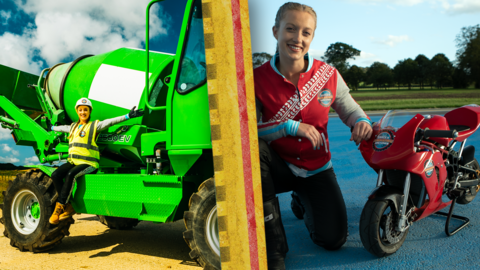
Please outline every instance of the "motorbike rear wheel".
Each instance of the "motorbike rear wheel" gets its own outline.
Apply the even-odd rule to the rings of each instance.
[[[456,203],[461,204],[467,204],[473,201],[478,191],[480,191],[478,187],[473,187],[478,190],[474,191],[476,192],[471,192],[469,189],[466,193],[465,191],[462,196],[458,197]],[[480,169],[480,166],[477,160],[475,158],[470,164],[465,166],[468,167],[477,171],[477,173]]]
[[[396,252],[402,245],[405,240],[408,233],[408,229],[403,232],[399,232],[395,229],[398,222],[398,214],[393,203],[389,200],[377,201],[373,201],[369,200],[365,205],[361,215],[360,224],[360,234],[361,240],[365,248],[372,254],[378,257],[383,257],[388,256]]]

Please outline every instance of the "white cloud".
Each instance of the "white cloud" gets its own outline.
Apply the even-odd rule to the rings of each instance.
[[[35,18],[35,24],[31,25],[20,35],[15,35],[7,32],[0,37],[0,63],[18,69],[38,74],[43,63],[42,61],[32,62],[33,56],[39,56],[46,60],[48,66],[52,66],[66,58],[77,57],[87,53],[92,54],[99,54],[107,52],[123,47],[129,47],[140,48],[145,39],[145,8],[150,0],[132,1],[110,0],[99,1],[95,0],[68,0],[60,2],[56,0],[15,0],[17,7]],[[151,29],[152,36],[163,36],[168,34],[170,17],[155,5],[156,9],[151,13],[150,17],[153,22]]]
[[[5,129],[1,127],[0,128],[0,141],[3,140],[9,139],[13,138],[11,136],[11,131],[7,129]]]
[[[63,59],[72,56],[78,56],[84,52],[88,51],[88,53],[97,54],[103,53],[121,47],[139,47],[141,40],[137,38],[123,39],[121,33],[116,33],[106,21],[93,20],[88,14],[78,13],[42,12],[37,15],[35,21],[37,28],[32,45],[40,50],[40,55],[50,65],[60,62]]]
[[[439,6],[449,14],[455,15],[459,14],[470,13],[480,13],[480,0],[348,0],[346,1],[357,3],[373,5],[382,4],[380,3],[390,4],[386,7],[392,9],[391,5],[408,6],[412,6],[424,3],[429,3],[434,7]]]
[[[375,43],[387,45],[391,47],[393,47],[402,42],[409,41],[413,41],[413,39],[407,35],[397,36],[392,35],[388,35],[387,39],[378,39],[371,37],[371,40]]]
[[[15,156],[19,156],[20,154],[18,150],[16,150],[12,149],[9,145],[5,144],[1,144],[0,146],[2,147],[3,152],[10,152]]]
[[[350,2],[368,4],[372,4],[374,5],[378,3],[383,3],[400,5],[405,6],[411,6],[422,3],[423,2],[427,2],[424,0],[349,0]]]
[[[456,0],[454,4],[449,5],[445,5],[444,7],[447,11],[449,13],[454,15],[458,14],[469,13],[480,13],[480,1],[478,0]]]
[[[24,165],[35,165],[39,164],[39,160],[37,156],[31,156],[33,157],[25,158],[24,163]]]
[[[362,51],[360,54],[360,56],[356,57],[356,59],[350,62],[351,65],[355,65],[365,67],[370,66],[372,63],[377,62],[384,62],[383,60],[376,55],[375,54]]]
[[[2,144],[1,147],[2,145],[2,150],[5,152],[10,152],[12,149],[6,144]]]
[[[0,10],[0,21],[2,25],[7,25],[8,23],[8,21],[11,17],[11,11],[6,12],[5,10]]]
[[[20,161],[19,159],[12,156],[8,157],[6,157],[0,156],[0,163],[15,163]]]
[[[39,74],[44,61],[33,61],[32,58],[34,57],[35,49],[32,45],[33,39],[31,36],[29,28],[22,36],[6,32],[0,38],[0,50],[2,50],[2,53],[0,53],[0,64],[8,66],[17,69],[35,74]],[[1,140],[1,134],[0,137]]]

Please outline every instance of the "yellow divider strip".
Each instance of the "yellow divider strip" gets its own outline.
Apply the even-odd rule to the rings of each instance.
[[[203,4],[204,29],[206,53],[212,144],[214,159],[215,176],[222,269],[267,269],[266,259],[260,172],[258,156],[258,143],[256,126],[255,103],[253,84],[252,58],[250,44],[250,35],[248,11],[248,1],[240,0],[202,0]]]

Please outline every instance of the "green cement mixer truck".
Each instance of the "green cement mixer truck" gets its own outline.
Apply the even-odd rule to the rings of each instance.
[[[142,117],[132,119],[111,127],[99,134],[97,141],[101,154],[99,173],[78,178],[71,201],[76,212],[98,215],[103,224],[116,229],[128,229],[136,226],[139,221],[162,223],[184,219],[186,227],[184,238],[191,249],[190,256],[204,267],[220,268],[220,258],[209,113],[201,0],[187,0],[183,18],[178,26],[176,54],[154,52],[154,38],[148,36],[153,23],[148,18],[159,9],[159,1],[153,1],[147,6],[147,35],[146,50],[122,48],[99,55],[84,55],[69,63],[59,64],[44,70],[37,76],[0,65],[0,122],[3,128],[11,129],[16,144],[33,147],[40,162],[46,164],[56,161],[65,161],[68,155],[68,140],[65,134],[46,130],[48,120],[55,125],[67,125],[78,120],[74,103],[81,97],[88,97],[93,103],[92,119],[101,120],[125,114],[134,106],[144,109],[145,113]],[[4,193],[3,216],[0,220],[5,226],[4,235],[11,240],[11,245],[23,251],[40,252],[54,248],[69,232],[69,227],[75,220],[68,219],[55,226],[48,222],[58,196],[50,177],[55,168],[39,164],[26,173],[19,174]]]

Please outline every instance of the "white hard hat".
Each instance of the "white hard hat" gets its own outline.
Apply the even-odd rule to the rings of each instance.
[[[86,98],[82,98],[78,100],[75,106],[75,110],[76,110],[78,106],[89,106],[93,111],[93,107],[92,104],[90,100]]]

